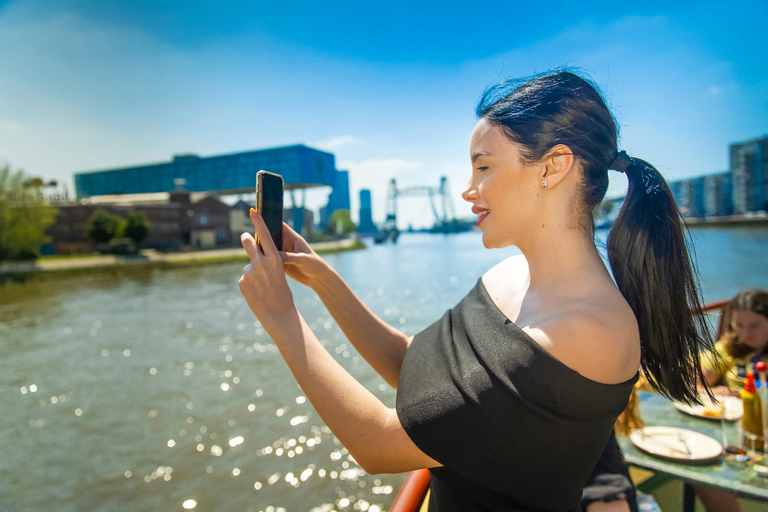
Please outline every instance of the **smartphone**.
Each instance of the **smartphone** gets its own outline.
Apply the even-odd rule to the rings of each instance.
[[[262,170],[256,174],[256,210],[262,217],[278,250],[282,250],[283,204],[283,198],[284,182],[282,176]]]

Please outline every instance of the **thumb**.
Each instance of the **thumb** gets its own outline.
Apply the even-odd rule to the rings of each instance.
[[[308,255],[301,253],[295,253],[280,251],[279,254],[283,264],[291,264],[298,265],[302,264]]]

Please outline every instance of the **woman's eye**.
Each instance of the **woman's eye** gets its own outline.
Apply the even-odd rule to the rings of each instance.
[[[489,168],[486,166],[479,166],[481,167],[477,167],[477,170],[481,171],[481,172],[486,170]]]

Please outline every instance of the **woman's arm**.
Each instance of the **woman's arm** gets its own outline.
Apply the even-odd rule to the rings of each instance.
[[[253,215],[253,219],[264,253],[260,251],[254,239],[248,234],[243,234],[241,240],[251,260],[239,282],[240,289],[249,306],[278,347],[285,360],[302,389],[321,417],[363,469],[370,473],[399,472],[419,468],[439,466],[437,462],[422,452],[411,440],[400,423],[395,410],[387,407],[345,371],[322,346],[296,309],[286,281],[280,256],[270,238],[266,227],[260,217]]]
[[[730,389],[727,385],[723,385],[726,376],[732,367],[732,360],[727,354],[725,350],[723,341],[721,340],[714,344],[713,349],[702,353],[700,357],[700,361],[703,379],[698,382],[701,391],[704,392],[704,383],[715,395],[736,396],[740,396],[740,389]]]
[[[720,381],[723,376],[714,369],[702,366],[702,374],[706,383],[709,387],[713,387],[716,383]]]
[[[361,355],[393,388],[397,388],[401,366],[411,339],[386,323],[369,310],[351,290],[339,275],[334,271],[314,288],[316,292],[346,336]]]
[[[340,366],[321,345],[298,312],[293,308],[274,322],[262,323],[279,348],[285,360],[302,389],[323,420],[364,470],[370,474],[400,472],[427,467],[434,467],[440,465],[421,451],[411,440],[400,423],[395,410],[387,407]]]
[[[724,373],[720,373],[715,369],[703,363],[702,366],[702,374],[707,385],[714,395],[729,396],[740,396],[740,390],[731,388],[725,385],[715,385],[722,380]],[[700,393],[706,393],[705,388],[700,380],[699,384]]]
[[[381,320],[363,304],[334,269],[318,256],[300,236],[284,223],[284,246],[286,251],[280,253],[286,273],[295,280],[312,288],[318,295],[345,335],[361,355],[391,386],[396,388],[403,359],[410,342],[410,338]]]

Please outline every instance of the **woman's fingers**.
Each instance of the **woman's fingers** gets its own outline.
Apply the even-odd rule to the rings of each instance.
[[[302,253],[297,253],[281,251],[279,253],[281,259],[284,264],[301,264],[306,255]]]
[[[304,238],[293,229],[285,223],[283,223],[283,248],[288,252],[296,253],[303,252],[309,252],[310,250],[309,246]]]
[[[288,225],[287,223],[283,222],[283,231],[289,233],[295,237],[300,235]]]
[[[241,243],[252,262],[256,261],[256,259],[260,256],[261,252],[259,248],[257,243],[254,238],[250,233],[242,233],[241,236]],[[252,265],[248,265],[245,269],[246,271],[250,269]]]
[[[265,255],[268,256],[278,258],[278,252],[267,227],[262,218],[255,210],[251,209],[250,214],[250,218],[254,226],[256,235],[258,240],[258,244]]]

